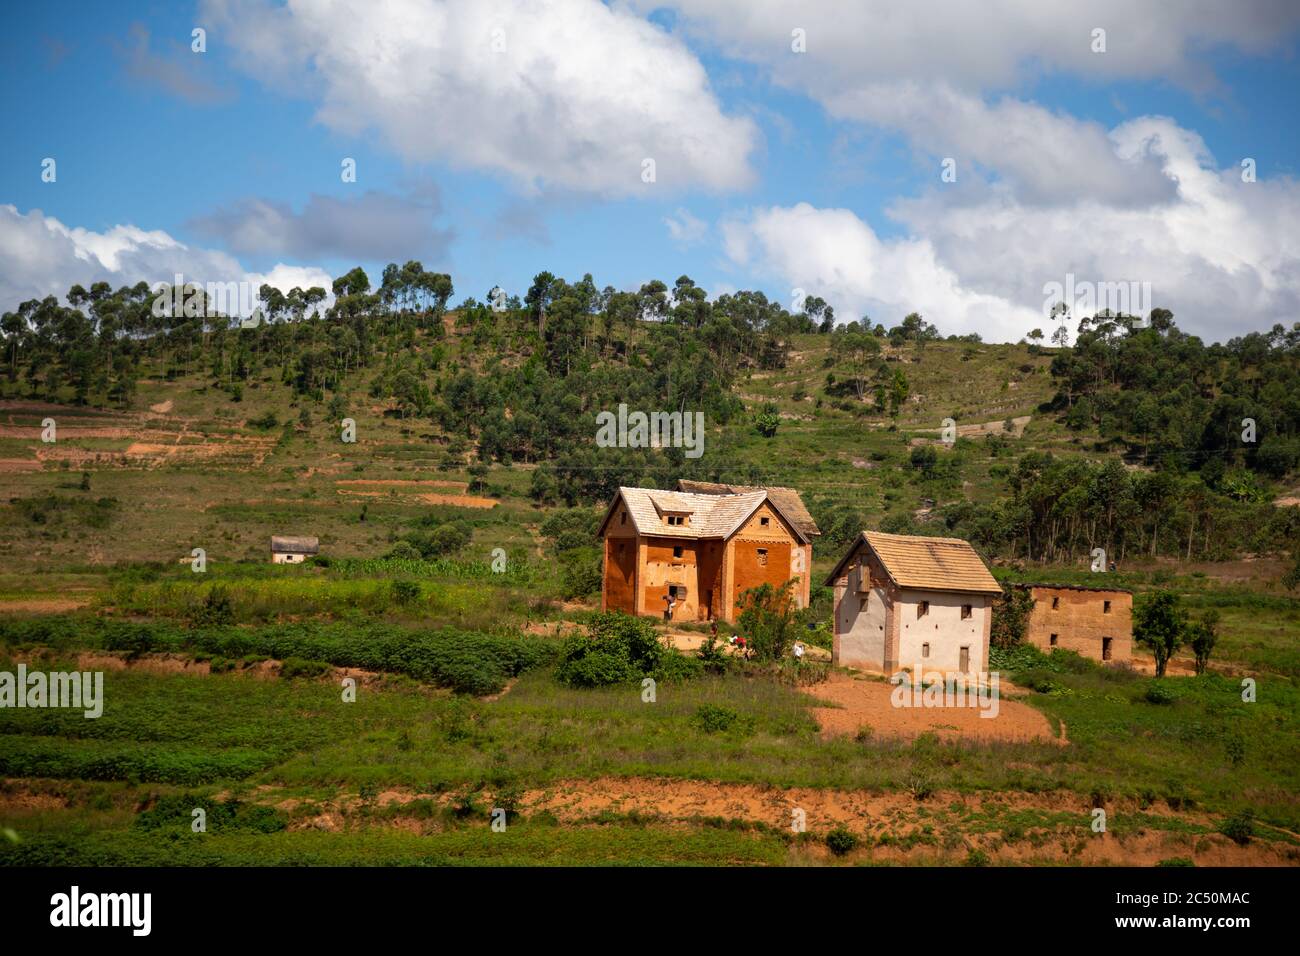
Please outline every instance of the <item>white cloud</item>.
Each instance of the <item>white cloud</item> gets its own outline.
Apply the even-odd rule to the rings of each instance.
[[[544,4],[518,0],[344,0],[328,3],[291,2],[274,8],[262,0],[206,0],[203,11],[249,73],[309,95],[319,102],[317,118],[331,129],[357,137],[376,129],[404,159],[417,162],[435,160],[504,174],[528,191],[545,187],[616,196],[699,188],[722,190],[744,187],[754,180],[748,160],[759,135],[751,119],[724,115],[701,64],[679,39],[619,7],[610,8],[596,0],[565,0]],[[643,159],[655,159],[655,183],[642,182]]]
[[[955,158],[960,180],[986,172],[1015,189],[1024,202],[1067,205],[1085,196],[1116,204],[1153,203],[1169,199],[1172,191],[1149,156],[1118,156],[1101,126],[1008,95],[1040,76],[1064,71],[1097,86],[1123,80],[1168,80],[1201,92],[1218,88],[1217,80],[1197,55],[1220,43],[1250,55],[1279,48],[1300,20],[1300,7],[1277,0],[1248,0],[1228,6],[1209,0],[1160,5],[1120,0],[1096,0],[1087,4],[1046,4],[1038,0],[933,0],[899,5],[895,0],[787,2],[764,0],[632,0],[642,10],[667,5],[681,11],[687,34],[732,56],[758,64],[780,85],[809,94],[834,117],[901,131],[915,149],[934,160],[934,179],[939,181],[939,158]],[[791,51],[791,30],[805,30],[806,53]],[[1106,29],[1106,52],[1094,53],[1092,31]]]
[[[664,217],[663,221],[668,229],[671,240],[681,246],[693,245],[702,241],[707,235],[709,227],[706,222],[696,217],[686,208],[678,207],[672,216]]]
[[[146,231],[132,225],[117,225],[103,232],[68,226],[36,209],[22,215],[14,205],[0,205],[0,311],[15,308],[21,301],[53,295],[63,298],[72,285],[105,281],[115,286],[174,281],[175,274],[182,274],[187,282],[209,283],[250,282],[254,288],[266,282],[287,292],[293,287],[319,285],[329,290],[333,281],[326,271],[315,267],[278,264],[265,273],[248,272],[235,258],[221,251],[187,246],[163,231]]]
[[[868,313],[888,326],[909,311],[920,311],[945,334],[975,331],[991,340],[1017,340],[1034,326],[1044,327],[1045,285],[1074,275],[1077,283],[1150,282],[1151,306],[1171,308],[1182,328],[1218,341],[1279,322],[1290,325],[1300,313],[1300,184],[1288,179],[1243,183],[1237,165],[1218,170],[1200,138],[1166,118],[1146,117],[1119,126],[1108,136],[1120,160],[1139,153],[1151,155],[1177,189],[1172,201],[1141,207],[1114,206],[1088,198],[1046,209],[1023,202],[1009,188],[994,189],[980,201],[955,206],[937,189],[919,199],[896,202],[890,214],[909,228],[910,237],[883,240],[851,211],[799,205],[763,209],[723,224],[726,254],[738,266],[800,286],[831,301],[842,318]]]
[[[976,331],[991,338],[1019,338],[1038,317],[1034,310],[964,287],[956,273],[940,262],[927,239],[883,240],[850,210],[821,209],[802,203],[792,207],[770,207],[722,223],[726,253],[735,264],[761,274],[776,275],[788,284],[827,299],[844,321],[865,315],[890,327],[910,311],[919,311],[946,334]]]

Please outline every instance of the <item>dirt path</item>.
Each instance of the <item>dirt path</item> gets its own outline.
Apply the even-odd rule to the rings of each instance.
[[[826,736],[853,735],[866,726],[873,735],[912,737],[931,732],[942,738],[985,741],[1038,741],[1065,743],[1053,733],[1045,715],[1029,705],[999,697],[996,709],[964,706],[935,707],[925,706],[895,706],[894,695],[896,690],[907,704],[914,704],[911,693],[882,681],[832,672],[827,681],[810,689],[809,696],[835,706],[812,706],[811,711]],[[984,712],[997,714],[992,717],[980,716]]]

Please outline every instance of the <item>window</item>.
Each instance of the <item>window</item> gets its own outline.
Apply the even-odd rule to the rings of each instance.
[[[865,611],[868,609],[869,601],[869,597],[860,598],[859,611]]]
[[[767,566],[767,561],[768,553],[766,549],[757,549],[757,558],[759,566]]]
[[[972,605],[966,604],[961,606],[961,619],[965,620],[971,618],[972,614]]]
[[[930,643],[922,643],[922,658],[930,658]]]
[[[683,555],[683,546],[675,546],[673,549],[673,558],[681,558]]]
[[[1054,633],[1049,635],[1049,647],[1056,647],[1058,643],[1058,635]]]
[[[1055,610],[1059,609],[1059,596],[1054,596],[1052,599],[1052,609]]]
[[[1103,604],[1103,613],[1111,613],[1111,600],[1105,600]]]
[[[917,617],[918,619],[927,615],[929,608],[929,601],[920,601],[917,606]]]
[[[666,515],[665,518],[666,523],[671,526],[681,526],[686,523],[686,519],[684,515]]]
[[[959,661],[959,670],[964,673],[969,672],[970,668],[970,646],[963,646],[960,648]]]
[[[1103,637],[1102,642],[1102,660],[1112,660],[1112,652],[1113,638],[1109,637]]]
[[[770,517],[760,517],[760,524],[763,528],[769,526],[770,522]]]
[[[620,513],[620,525],[625,525],[626,523],[627,515],[625,511]]]

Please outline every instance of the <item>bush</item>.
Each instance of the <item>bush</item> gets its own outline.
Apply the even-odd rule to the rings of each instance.
[[[593,616],[588,628],[588,635],[569,638],[562,647],[557,677],[562,682],[577,686],[593,687],[627,682],[652,675],[659,669],[662,658],[669,652],[659,641],[655,629],[649,621],[619,612],[603,612]]]
[[[1159,705],[1168,705],[1175,701],[1176,695],[1167,685],[1157,680],[1149,684],[1142,697],[1149,703]]]
[[[404,606],[412,604],[420,599],[422,591],[419,582],[400,580],[393,580],[390,586],[392,597],[396,604]]]
[[[332,670],[332,666],[326,662],[295,657],[289,657],[283,660],[280,672],[281,677],[287,679],[305,678],[312,679],[323,676]]]
[[[584,599],[600,592],[603,584],[603,559],[598,549],[583,547],[562,552],[560,556],[561,572],[561,597],[565,600]]]
[[[1251,810],[1245,809],[1225,819],[1220,825],[1219,831],[1239,845],[1245,845],[1249,843],[1255,834],[1254,815]]]
[[[857,848],[859,841],[858,837],[844,825],[838,825],[827,833],[825,841],[829,849],[837,856],[843,856]]]
[[[235,620],[233,604],[226,589],[220,585],[209,588],[202,602],[190,609],[186,619],[193,628],[230,626]]]
[[[385,559],[394,560],[410,560],[415,561],[422,560],[423,555],[419,548],[407,540],[399,540],[390,550],[385,556]]]
[[[731,709],[711,704],[706,704],[699,707],[692,718],[692,722],[697,728],[706,733],[722,733],[732,730],[740,723],[740,715]]]
[[[759,660],[782,660],[790,649],[797,634],[792,595],[793,581],[788,581],[778,589],[766,584],[747,590],[740,596],[739,605],[742,610],[738,622]]]
[[[724,645],[720,642],[716,635],[710,634],[701,645],[697,651],[698,659],[705,670],[717,674],[723,673],[728,667],[730,660],[724,649]]]

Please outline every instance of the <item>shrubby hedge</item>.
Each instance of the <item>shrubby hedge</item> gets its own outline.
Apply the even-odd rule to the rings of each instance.
[[[256,628],[221,627],[187,630],[167,622],[138,623],[72,616],[0,621],[0,645],[43,645],[65,650],[76,647],[95,647],[137,655],[149,652],[178,652],[234,659],[255,656],[325,662],[332,665],[399,674],[461,692],[479,695],[498,692],[510,678],[555,659],[555,643],[541,637],[496,635],[455,629],[414,630],[381,624],[362,626],[310,623],[261,626]]]

